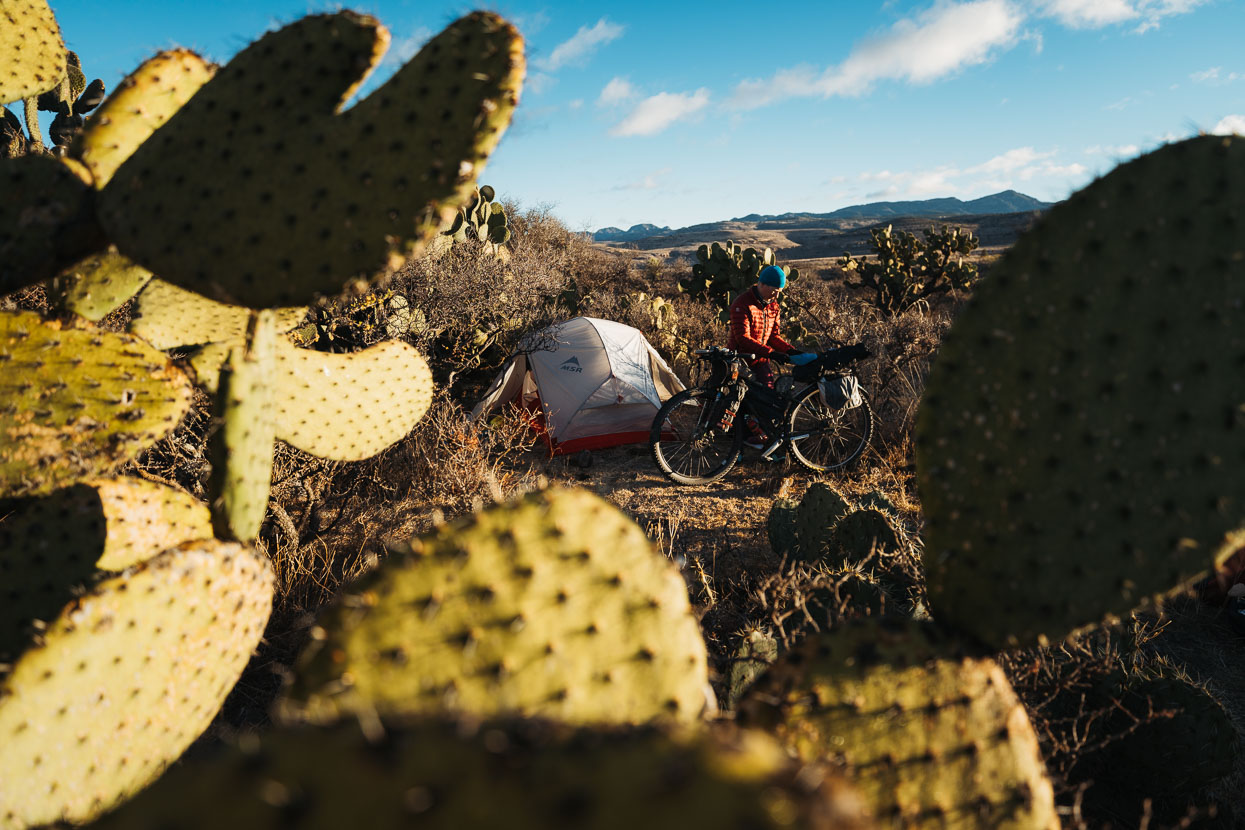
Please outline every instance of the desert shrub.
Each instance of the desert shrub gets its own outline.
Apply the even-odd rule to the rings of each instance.
[[[970,231],[945,227],[925,229],[923,241],[907,232],[892,233],[892,225],[870,231],[870,244],[876,256],[875,262],[865,256],[858,259],[846,254],[837,263],[847,273],[846,286],[853,288],[866,288],[873,291],[873,304],[886,316],[896,316],[935,295],[969,288],[976,278],[976,265],[963,259],[978,247],[979,241]]]
[[[508,207],[511,255],[506,261],[483,255],[469,246],[455,246],[440,256],[412,259],[395,276],[388,287],[408,304],[390,317],[397,319],[390,332],[409,341],[427,355],[440,387],[453,389],[465,380],[463,400],[479,390],[512,352],[525,334],[578,313],[589,313],[587,306],[613,291],[626,275],[626,263],[615,255],[596,248],[582,235],[572,232],[544,207],[529,209]]]

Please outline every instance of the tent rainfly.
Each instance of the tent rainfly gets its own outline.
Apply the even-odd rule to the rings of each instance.
[[[471,413],[472,422],[512,402],[533,413],[534,425],[543,432],[554,455],[647,441],[652,422],[662,402],[685,387],[639,330],[613,321],[587,317],[577,317],[526,337]]]

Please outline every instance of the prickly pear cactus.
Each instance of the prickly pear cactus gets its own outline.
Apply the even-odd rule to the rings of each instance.
[[[64,305],[70,311],[93,322],[97,322],[126,302],[152,280],[152,273],[119,255],[113,247],[105,251],[90,256],[63,272],[59,278],[64,281]],[[157,348],[168,348],[152,343]]]
[[[1244,539],[1245,497],[1239,465],[1245,457],[1245,268],[1237,229],[1245,219],[1245,139],[1205,135],[1164,147],[1118,168],[1053,208],[1005,254],[943,342],[920,408],[915,437],[919,483],[926,519],[925,564],[934,616],[995,646],[1059,638],[1171,590],[1227,558]]]
[[[159,349],[170,349],[178,347],[220,342],[230,346],[242,341],[246,334],[250,313],[249,309],[217,302],[159,279],[152,279],[139,295],[129,330]],[[273,308],[273,324],[277,332],[286,332],[298,325],[307,314],[307,307]]]
[[[8,293],[52,276],[86,256],[105,247],[104,236],[94,216],[89,176],[81,166],[41,154],[0,160],[0,191],[5,195],[0,201],[0,294]]]
[[[384,731],[368,741],[352,719],[331,726],[276,729],[213,759],[179,765],[143,794],[97,825],[102,830],[173,825],[184,828],[282,828],[297,814],[299,827],[314,830],[351,826],[443,828],[497,827],[608,830],[639,827],[668,830],[696,827],[811,828],[859,830],[870,825],[861,801],[847,784],[820,766],[793,764],[772,740],[758,733],[724,728],[705,733],[666,732],[655,728],[579,731],[540,721],[465,723],[432,720],[376,723]]]
[[[75,139],[70,152],[90,170],[94,187],[104,189],[117,170],[151,134],[165,124],[214,74],[216,68],[191,51],[179,49],[162,52],[144,62],[119,85]]]
[[[224,301],[264,307],[305,302],[318,292],[335,292],[350,280],[387,273],[426,245],[450,214],[471,195],[476,177],[504,131],[516,106],[524,69],[521,38],[511,25],[491,13],[474,13],[451,25],[377,91],[345,112],[337,112],[385,51],[389,35],[376,19],[350,12],[307,17],[265,36],[241,52],[129,156],[99,195],[100,220],[121,252],[173,283]],[[291,130],[294,121],[312,126]]]
[[[274,383],[275,423],[277,437],[315,456],[336,460],[351,461],[370,458],[407,435],[431,405],[433,390],[432,374],[425,360],[414,347],[400,341],[387,341],[361,351],[338,355],[296,348],[287,338],[280,338],[276,347]]]
[[[207,727],[246,664],[264,629],[271,607],[273,579],[266,557],[236,545],[209,540],[182,545],[99,583],[69,604],[0,677],[0,733],[5,737],[0,759],[0,828],[22,828],[62,821],[82,824],[137,791],[159,775]]]
[[[213,494],[212,511],[213,526],[218,537],[246,541],[255,539],[266,514],[273,463],[276,434],[273,381],[277,338],[274,312],[263,311],[251,314],[245,342],[232,347],[219,377],[217,404],[221,424],[211,443],[212,473],[208,491]]]
[[[748,690],[778,657],[778,643],[776,638],[761,628],[750,626],[741,633],[741,640],[730,665],[727,693],[727,706],[733,711]]]
[[[883,826],[911,828],[1059,828],[1051,789],[1029,719],[999,666],[991,660],[961,657],[926,626],[895,622],[867,622],[846,626],[804,642],[773,666],[740,707],[739,719],[746,725],[768,725],[801,759],[835,757],[846,763],[849,774]]]
[[[871,557],[884,557],[896,554],[901,550],[902,544],[897,530],[888,517],[878,510],[870,508],[854,510],[841,518],[833,527],[830,538],[830,548],[835,551],[842,563],[860,563]]]
[[[831,555],[833,527],[852,510],[850,503],[827,483],[817,481],[806,491],[795,513],[796,534],[798,539],[798,557],[805,561],[818,562]]]
[[[1,312],[0,323],[0,496],[42,494],[119,466],[172,430],[189,409],[192,389],[188,378],[162,355],[135,337],[84,328],[66,328],[28,312]]]
[[[1196,681],[1173,665],[1151,660],[1141,666],[1121,670],[1101,693],[1108,712],[1104,733],[1114,738],[1095,752],[1086,753],[1076,777],[1095,782],[1089,796],[1139,808],[1145,799],[1181,797],[1180,801],[1234,772],[1240,744],[1237,729],[1223,705],[1205,685]]]
[[[80,585],[100,571],[120,571],[181,543],[213,536],[206,507],[187,493],[173,488],[135,478],[96,479],[57,491],[43,498],[34,497],[8,502],[0,530],[0,663],[15,658],[18,633],[33,620],[47,620],[56,616]]]
[[[890,587],[873,573],[854,566],[825,569],[819,576],[819,585],[808,592],[802,605],[784,620],[783,629],[789,639],[834,629],[845,620],[867,617],[875,618],[898,612],[899,604]]]
[[[287,716],[327,720],[344,711],[417,712],[461,711],[476,716],[510,713],[551,717],[570,722],[637,723],[657,718],[694,721],[706,706],[707,661],[704,643],[677,568],[653,550],[642,530],[610,504],[585,491],[553,490],[488,510],[411,542],[352,588],[320,621],[321,638],[305,660],[284,707]]]
[[[799,501],[781,495],[775,501],[767,518],[767,533],[772,550],[780,556],[791,558],[798,556],[797,519]]]
[[[55,16],[45,0],[7,0],[0,8],[0,104],[31,98],[58,86],[65,73],[66,63],[66,51]]]

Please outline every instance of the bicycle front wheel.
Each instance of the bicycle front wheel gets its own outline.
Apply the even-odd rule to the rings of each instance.
[[[798,462],[807,469],[818,472],[847,468],[858,460],[870,441],[873,429],[873,414],[867,399],[854,408],[833,409],[822,402],[816,383],[800,395],[792,409],[788,421],[790,450]]]
[[[682,391],[667,400],[657,413],[650,431],[650,447],[654,461],[666,477],[680,484],[703,484],[715,481],[726,475],[738,461],[742,445],[742,433],[736,428],[724,434],[716,429],[721,407],[712,407],[716,395],[708,390],[696,388]]]

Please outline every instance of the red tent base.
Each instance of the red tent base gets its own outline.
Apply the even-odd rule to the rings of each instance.
[[[582,437],[551,445],[551,455],[563,455],[588,450],[595,450],[630,444],[648,443],[649,435],[648,431],[633,431]]]

